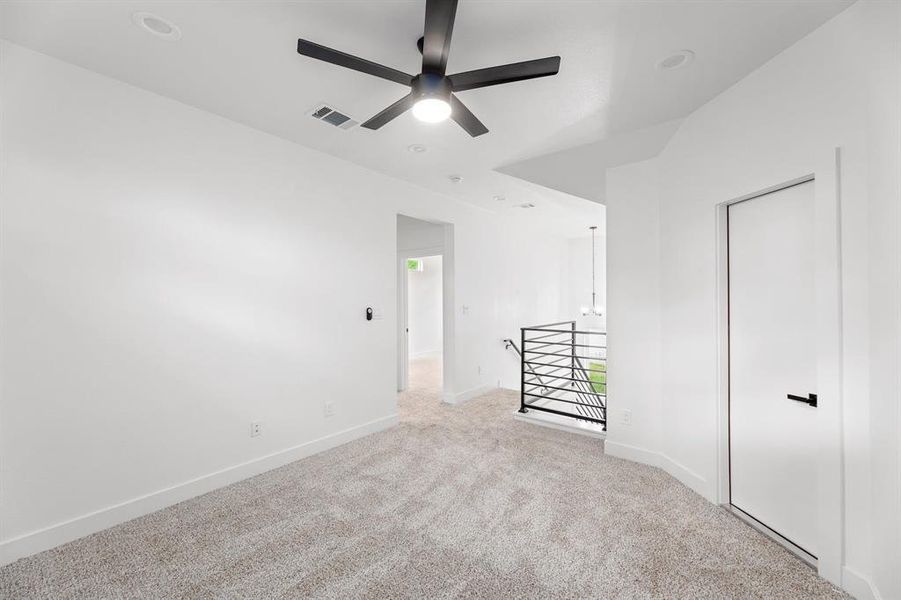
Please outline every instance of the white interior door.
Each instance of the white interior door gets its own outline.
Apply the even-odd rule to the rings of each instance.
[[[729,357],[730,485],[732,505],[815,557],[817,553],[816,371],[814,248],[814,185],[811,181],[728,206],[729,296]]]

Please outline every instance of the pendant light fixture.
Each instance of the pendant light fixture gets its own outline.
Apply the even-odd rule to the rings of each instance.
[[[595,259],[596,255],[595,248],[595,237],[597,226],[592,226],[588,228],[591,230],[592,240],[592,286],[591,303],[590,308],[582,306],[581,311],[582,316],[591,317],[599,317],[603,316],[602,307],[598,305],[596,299],[595,276]]]

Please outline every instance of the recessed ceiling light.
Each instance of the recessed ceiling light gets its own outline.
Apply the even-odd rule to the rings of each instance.
[[[457,184],[461,183],[463,181],[463,177],[459,175],[454,174],[449,176],[449,179],[452,183]]]
[[[423,153],[427,151],[427,150],[426,146],[419,144],[413,144],[409,146],[408,147],[408,151],[415,153]]]
[[[658,70],[675,70],[686,66],[694,60],[695,56],[694,52],[690,50],[681,50],[659,61],[656,66]]]
[[[506,197],[502,195],[495,195],[494,197],[493,195],[493,200],[498,202],[502,202],[506,200]]]
[[[516,205],[517,208],[528,209],[534,208],[536,205],[532,203],[524,203],[522,204]]]
[[[171,41],[177,40],[181,38],[181,31],[174,23],[151,13],[145,12],[137,12],[132,15],[133,22],[141,28],[159,38]]]

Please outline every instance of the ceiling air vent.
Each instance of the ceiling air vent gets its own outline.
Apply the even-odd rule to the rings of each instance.
[[[336,110],[332,107],[324,104],[320,104],[309,111],[312,117],[322,122],[344,129],[350,129],[359,123],[346,115]]]

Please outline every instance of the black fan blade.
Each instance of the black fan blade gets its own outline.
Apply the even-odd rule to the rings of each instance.
[[[561,60],[559,56],[533,60],[459,73],[449,76],[453,91],[458,92],[477,88],[554,75],[558,73]]]
[[[452,111],[451,116],[463,129],[473,137],[479,136],[488,132],[487,128],[456,96],[451,95],[450,100]]]
[[[381,78],[396,82],[404,85],[411,86],[413,76],[392,68],[376,63],[302,39],[298,39],[297,53],[303,55]]]
[[[446,69],[457,5],[457,0],[426,0],[426,9],[422,53],[423,57],[422,72],[434,72],[444,75]]]
[[[373,130],[378,129],[411,108],[415,102],[415,97],[411,94],[402,98],[365,122],[360,126]]]

